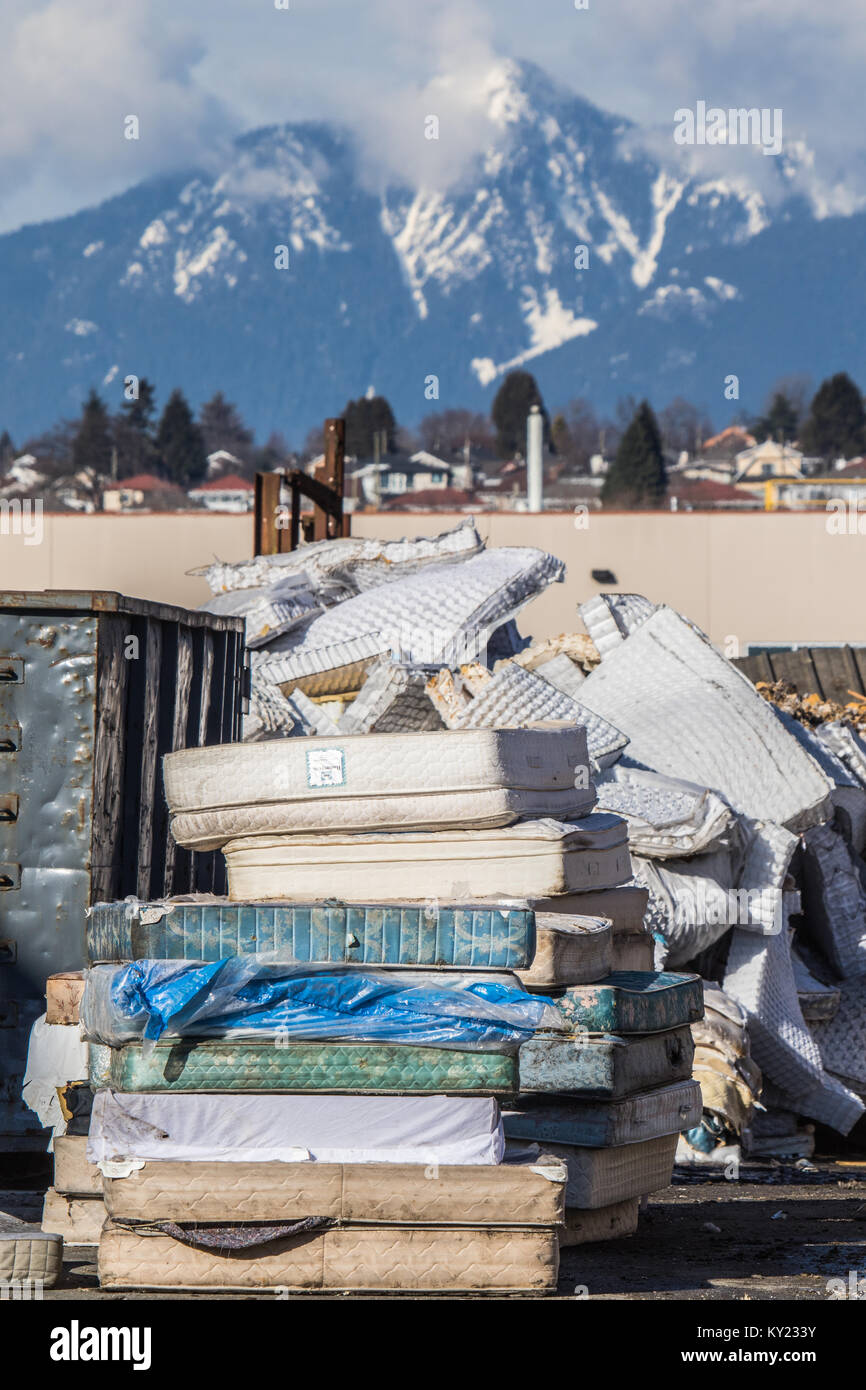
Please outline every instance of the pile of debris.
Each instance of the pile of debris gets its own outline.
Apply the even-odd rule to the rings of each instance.
[[[438,728],[465,729],[520,727],[544,719],[565,720],[585,730],[599,807],[626,818],[636,880],[649,892],[648,920],[656,941],[656,967],[695,970],[728,997],[727,1012],[744,1017],[736,1083],[749,1094],[710,1115],[720,1149],[753,1141],[755,1135],[785,1130],[775,1151],[795,1154],[809,1145],[792,1115],[848,1132],[863,1112],[866,1080],[859,996],[866,974],[866,749],[863,704],[835,707],[773,687],[758,691],[687,618],[636,595],[601,595],[579,609],[586,631],[532,644],[519,636],[514,620],[522,604],[563,575],[559,561],[532,550],[486,550],[470,520],[434,539],[388,543],[358,540],[322,543],[285,556],[209,568],[206,575],[219,594],[207,605],[270,620],[255,628],[252,709],[244,731],[248,739]],[[267,606],[290,582],[310,606],[282,615]],[[695,1152],[707,1147],[706,1129]]]
[[[846,722],[859,731],[866,732],[866,696],[850,690],[852,699],[844,704],[824,698],[814,693],[801,694],[792,683],[780,680],[771,683],[758,681],[755,688],[767,700],[809,729],[820,729],[824,724]]]

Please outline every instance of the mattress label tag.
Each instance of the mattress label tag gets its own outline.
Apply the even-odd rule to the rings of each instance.
[[[104,1177],[113,1178],[126,1178],[133,1172],[142,1169],[145,1165],[145,1161],[140,1159],[116,1159],[112,1160],[102,1159],[97,1165]]]
[[[307,750],[306,756],[308,785],[311,789],[346,785],[344,750],[337,748]]]

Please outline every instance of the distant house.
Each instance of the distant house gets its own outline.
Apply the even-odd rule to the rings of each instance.
[[[669,478],[668,489],[668,503],[672,511],[688,511],[712,509],[737,510],[749,510],[760,509],[763,505],[761,497],[751,490],[707,478],[694,478],[681,475],[675,478]]]
[[[188,491],[188,499],[212,511],[234,513],[248,512],[252,510],[254,498],[254,487],[251,482],[237,475],[230,474],[211,479]]]
[[[767,439],[762,443],[740,451],[735,457],[736,470],[733,481],[736,484],[746,483],[753,484],[776,478],[799,479],[804,476],[801,464],[804,454],[791,445],[780,443]]]
[[[399,497],[392,497],[382,502],[382,510],[397,511],[433,511],[437,510],[458,511],[480,511],[483,507],[474,493],[452,487],[433,487],[435,488],[413,490]]]
[[[370,506],[411,493],[447,488],[453,485],[465,485],[465,466],[455,467],[428,453],[422,451],[412,457],[398,456],[388,457],[378,462],[357,462],[347,466],[347,493],[358,497]]]
[[[241,460],[226,450],[220,449],[213,452],[207,456],[207,478],[220,477],[234,471],[234,475],[237,476],[237,470],[244,466]]]
[[[179,487],[153,474],[141,473],[122,480],[103,490],[103,510],[110,512],[126,512],[150,508],[158,501],[163,502],[170,499],[181,505],[185,502],[185,495]]]

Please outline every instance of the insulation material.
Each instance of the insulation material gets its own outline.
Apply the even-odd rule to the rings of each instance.
[[[866,975],[866,892],[861,875],[863,870],[842,835],[831,825],[821,825],[809,831],[803,838],[803,868],[802,891],[806,930],[839,977],[845,979]]]
[[[444,668],[428,679],[426,686],[427,694],[434,708],[438,713],[443,724],[450,728],[456,728],[462,716],[469,708],[470,698],[462,678],[456,677],[448,668]]]
[[[711,791],[621,761],[595,783],[600,806],[624,817],[628,823],[630,847],[634,853],[653,858],[665,859],[697,854],[716,847],[731,824],[732,812],[722,799]]]
[[[787,929],[775,935],[761,936],[735,927],[732,934],[723,989],[746,1009],[752,1055],[767,1077],[796,1101],[793,1108],[846,1134],[865,1110],[855,1094],[824,1071],[820,1051],[804,1020],[799,1003]]]
[[[831,784],[811,757],[791,737],[751,683],[679,614],[663,606],[609,653],[581,687],[581,703],[623,730],[630,739],[629,754],[635,761],[661,773],[717,791],[737,811],[757,821],[772,821],[798,832],[823,821],[829,813]]]
[[[380,733],[434,730],[443,728],[443,720],[427,694],[427,673],[423,668],[404,666],[384,658],[371,666],[360,692],[341,718],[339,728],[342,734]]]
[[[492,1098],[429,1096],[246,1095],[117,1093],[102,1089],[95,1095],[87,1151],[92,1164],[168,1161],[259,1163],[281,1162],[474,1165],[500,1163],[505,1149],[498,1103]]]
[[[531,548],[502,547],[470,557],[461,564],[458,584],[452,566],[432,563],[419,572],[344,601],[315,619],[291,648],[261,659],[258,674],[290,690],[298,681],[335,667],[335,648],[344,648],[343,666],[353,661],[352,644],[366,641],[376,649],[367,655],[390,653],[398,660],[415,664],[454,665],[482,654],[492,632],[550,584],[563,580],[564,564],[548,554]]]
[[[568,633],[532,642],[516,655],[516,662],[528,670],[534,670],[563,655],[573,664],[588,670],[597,665],[599,661],[599,654],[590,637],[583,633]]]
[[[825,1069],[862,1097],[866,1097],[866,977],[841,982],[839,989],[840,1000],[834,1015],[826,1021],[817,1021],[810,1024],[811,1033],[817,1043]]]

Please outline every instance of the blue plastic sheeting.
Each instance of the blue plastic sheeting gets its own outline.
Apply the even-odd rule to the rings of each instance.
[[[420,1045],[502,1051],[516,1050],[545,1020],[545,1027],[558,1026],[549,998],[527,993],[517,984],[476,974],[409,971],[380,972],[352,967],[288,965],[237,957],[209,963],[141,960],[122,967],[100,966],[88,971],[80,1018],[90,1040],[116,1046],[134,1040],[155,1041],[165,1034],[180,1037],[232,1037],[269,1033],[288,1041],[339,1039],[379,1040]]]

